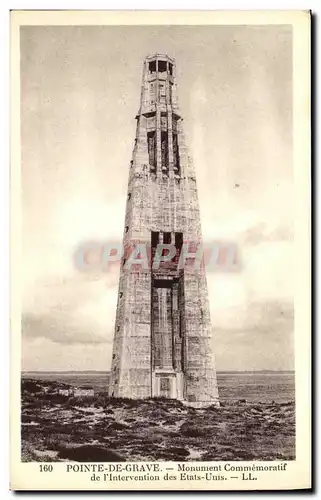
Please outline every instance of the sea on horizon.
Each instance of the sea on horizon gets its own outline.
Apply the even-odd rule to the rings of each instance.
[[[244,399],[249,402],[265,402],[274,401],[279,403],[283,402],[294,401],[295,397],[295,375],[293,371],[273,371],[264,370],[260,371],[217,371],[217,378],[220,400],[237,400]],[[55,381],[81,387],[91,387],[97,390],[105,390],[109,382],[109,372],[97,371],[86,371],[82,372],[74,371],[40,371],[36,372],[22,372],[22,378],[29,378],[37,380]]]

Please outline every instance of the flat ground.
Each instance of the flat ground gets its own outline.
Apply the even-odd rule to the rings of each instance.
[[[265,460],[295,460],[295,402],[278,403],[256,402],[249,403],[244,400],[222,402],[220,408],[212,406],[205,409],[197,409],[186,407],[178,401],[154,399],[135,401],[137,400],[108,398],[104,392],[89,398],[74,398],[57,394],[58,388],[66,388],[66,384],[58,384],[53,382],[23,379],[22,384],[22,461],[65,461],[69,460],[85,462],[124,461],[174,461]]]

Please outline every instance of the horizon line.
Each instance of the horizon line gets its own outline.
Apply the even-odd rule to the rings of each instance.
[[[21,370],[21,373],[110,373],[111,370]],[[295,369],[262,369],[254,370],[248,369],[250,370],[216,370],[217,373],[243,373],[250,372],[254,373],[263,372],[295,372]]]

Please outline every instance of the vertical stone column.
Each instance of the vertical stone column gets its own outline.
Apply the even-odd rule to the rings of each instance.
[[[166,90],[167,112],[167,120],[168,142],[168,157],[169,163],[168,168],[170,173],[173,172],[173,151],[172,118],[172,107],[170,101],[170,88],[171,83],[169,82],[169,78],[167,78],[166,85]]]
[[[119,397],[146,398],[152,395],[178,398],[191,405],[218,404],[218,395],[214,362],[212,353],[211,328],[205,272],[204,267],[193,274],[171,268],[154,271],[149,268],[141,272],[121,268],[120,274],[111,377],[110,394]],[[140,107],[137,117],[136,139],[129,171],[128,195],[123,242],[131,250],[136,243],[151,243],[151,231],[159,233],[158,243],[162,243],[167,232],[171,233],[171,242],[175,243],[175,233],[179,233],[181,240],[196,244],[201,241],[201,230],[195,173],[185,141],[176,92],[176,69],[174,61],[166,55],[159,54],[147,58],[144,64]],[[161,141],[162,131],[161,112],[166,113],[167,125],[163,124],[163,132],[167,133],[168,151],[166,169],[162,170],[162,156]],[[155,148],[156,174],[149,169],[148,131],[155,131]],[[180,169],[174,172],[173,130],[173,112],[177,118],[177,136]],[[165,82],[166,98],[160,102],[160,82]],[[155,100],[150,91],[151,80],[155,83]],[[169,70],[169,64],[173,65],[172,76]],[[170,88],[172,88],[172,101],[170,97]]]

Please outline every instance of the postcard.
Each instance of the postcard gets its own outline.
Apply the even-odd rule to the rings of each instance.
[[[311,283],[310,12],[299,11],[11,11],[11,400],[10,404],[11,490],[286,490],[311,488]]]

